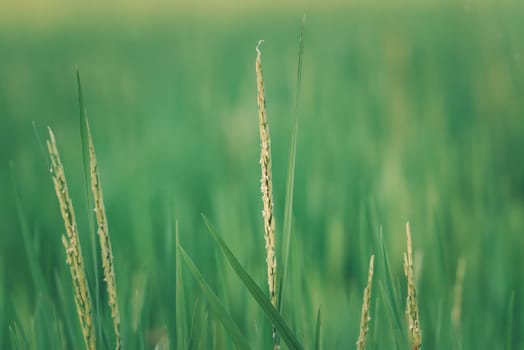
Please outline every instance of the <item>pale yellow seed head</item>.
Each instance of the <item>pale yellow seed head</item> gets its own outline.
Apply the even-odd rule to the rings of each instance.
[[[419,322],[419,315],[417,299],[417,294],[414,277],[413,254],[410,228],[409,221],[406,225],[407,249],[407,253],[404,253],[404,270],[407,280],[407,308],[406,312],[408,319],[409,330],[413,348],[415,350],[420,349],[422,344],[422,333]]]
[[[266,257],[268,283],[270,299],[273,306],[277,307],[276,283],[277,279],[277,263],[275,249],[275,223],[273,209],[273,196],[272,185],[271,162],[270,134],[266,114],[266,104],[264,92],[264,83],[263,78],[260,47],[264,40],[260,40],[256,48],[256,64],[257,90],[258,113],[259,119],[259,128],[261,144],[260,164],[261,166],[261,188],[263,203],[263,209],[262,214],[264,222]],[[274,349],[279,349],[277,338],[276,330],[273,326]]]
[[[364,350],[366,341],[367,334],[369,330],[369,321],[371,320],[370,313],[371,296],[372,288],[372,284],[374,265],[374,255],[372,255],[370,259],[368,275],[368,279],[367,286],[364,291],[361,315],[360,330],[358,339],[356,344],[358,350]]]
[[[107,286],[108,301],[111,311],[116,344],[115,346],[116,350],[121,349],[120,320],[120,315],[118,306],[118,302],[112,250],[108,227],[107,219],[104,202],[103,195],[95,152],[88,121],[85,119],[88,139],[90,164],[91,188],[93,194],[94,200],[96,218],[98,227],[97,232],[99,237],[104,275],[104,280]]]
[[[50,138],[47,142],[48,149],[51,160],[51,171],[54,185],[66,231],[66,235],[62,235],[62,240],[66,253],[66,261],[70,268],[74,291],[74,299],[81,326],[84,341],[87,349],[94,350],[96,346],[96,339],[95,332],[92,320],[91,301],[88,286],[77,228],[73,204],[69,193],[64,171],[57,148],[55,137],[51,129],[49,127],[49,134]]]

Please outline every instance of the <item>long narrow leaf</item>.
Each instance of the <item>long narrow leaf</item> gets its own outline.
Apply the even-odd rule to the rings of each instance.
[[[401,330],[396,323],[396,311],[394,311],[394,307],[391,302],[391,298],[387,296],[386,286],[385,288],[381,280],[379,280],[379,286],[381,293],[384,297],[383,299],[388,313],[388,318],[390,322],[390,326],[393,332],[393,338],[395,342],[396,350],[400,348],[399,342],[399,338],[402,338],[401,334]]]
[[[317,315],[316,324],[315,343],[315,350],[320,350],[321,338],[321,308],[319,307]]]
[[[84,192],[87,208],[86,212],[89,225],[89,233],[91,248],[95,286],[94,290],[95,310],[95,316],[97,323],[98,338],[102,340],[102,331],[100,317],[100,306],[98,266],[96,244],[96,237],[93,210],[94,207],[91,199],[89,187],[91,182],[90,177],[89,150],[89,140],[87,127],[87,113],[84,101],[83,91],[78,67],[75,68],[77,87],[79,114],[79,121],[82,159],[84,179]]]
[[[281,315],[284,295],[286,286],[291,240],[292,226],[293,204],[294,183],[296,158],[297,140],[299,116],[299,107],[301,91],[302,64],[303,60],[304,38],[305,13],[302,20],[302,25],[299,40],[299,48],[296,89],[295,114],[293,125],[288,164],[284,218],[283,241],[283,266],[280,283],[280,290],[278,298],[278,310]]]
[[[393,279],[393,275],[391,269],[382,231],[382,227],[380,230],[380,238],[382,258],[383,265],[384,271],[383,271],[386,282],[387,289],[383,290],[388,292],[383,294],[388,298],[387,302],[391,305],[392,309],[392,314],[395,320],[397,329],[400,330],[402,329],[402,322],[400,316],[401,312],[397,302],[397,297],[394,286]]]
[[[47,152],[43,142],[39,134],[37,129],[36,122],[32,120],[33,133],[34,131],[36,141],[41,152],[41,158],[45,164],[48,171],[51,167],[51,163],[47,155]]]
[[[195,349],[196,347],[195,343],[196,343],[195,337],[196,339],[198,337],[196,328],[197,326],[197,312],[200,308],[199,303],[199,299],[197,298],[194,303],[192,310],[193,310],[191,319],[191,323],[188,337],[187,346],[183,349],[189,349],[187,350]]]
[[[507,330],[506,339],[505,349],[509,350],[514,348],[512,345],[512,331],[513,327],[514,309],[515,292],[513,291],[511,294],[508,306],[508,317],[506,325]]]
[[[186,343],[187,335],[187,325],[185,298],[183,279],[181,267],[180,255],[177,249],[175,252],[175,292],[176,322],[176,341],[177,349],[185,349],[187,342]],[[176,246],[179,247],[179,232],[178,221],[175,221],[175,236]]]
[[[248,290],[278,331],[284,341],[290,350],[299,349],[303,349],[303,347],[298,340],[285,321],[273,306],[268,298],[256,283],[249,275],[241,265],[238,260],[234,255],[225,242],[215,231],[205,216],[202,215],[204,221],[212,237],[224,254],[232,268]]]
[[[206,326],[206,321],[207,315],[204,303],[196,299],[193,311],[192,326],[192,334],[189,342],[186,350],[198,350],[205,349]]]
[[[214,314],[219,320],[232,338],[238,349],[250,349],[249,345],[242,334],[239,328],[230,316],[223,305],[207,283],[192,260],[180,244],[177,248],[180,255],[183,259],[204,293]]]

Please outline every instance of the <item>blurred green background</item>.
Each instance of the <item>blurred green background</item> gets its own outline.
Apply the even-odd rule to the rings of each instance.
[[[266,290],[264,245],[259,182],[259,143],[254,64],[256,42],[265,39],[262,49],[269,123],[271,128],[278,245],[281,241],[287,162],[294,106],[300,23],[304,10],[307,16],[296,173],[291,278],[284,314],[303,343],[312,343],[316,311],[321,304],[324,349],[352,348],[357,338],[361,298],[370,254],[380,254],[380,231],[384,237],[401,308],[404,304],[405,287],[401,255],[405,248],[405,222],[410,220],[416,256],[421,320],[425,349],[519,349],[524,347],[523,260],[524,241],[524,7],[514,1],[495,6],[485,3],[460,4],[429,2],[361,3],[255,4],[206,2],[201,10],[194,4],[138,3],[75,7],[53,0],[46,5],[3,3],[0,30],[0,348],[11,348],[18,331],[30,347],[58,345],[51,338],[65,327],[64,348],[82,347],[60,235],[64,231],[43,147],[49,125],[55,133],[76,208],[88,266],[92,266],[82,165],[74,66],[79,68],[98,159],[113,244],[125,342],[128,348],[154,348],[159,333],[174,347],[174,240],[170,227],[178,219],[182,243],[256,349],[270,344],[270,325],[213,246],[199,215],[205,213],[262,288]],[[386,302],[384,261],[379,257],[375,279],[369,349],[393,348],[398,337],[393,315]],[[450,322],[458,260],[466,262],[461,322],[457,330]],[[203,300],[189,274],[185,275],[188,314],[199,313],[195,300]],[[229,347],[227,335],[223,340],[210,330],[201,347]]]

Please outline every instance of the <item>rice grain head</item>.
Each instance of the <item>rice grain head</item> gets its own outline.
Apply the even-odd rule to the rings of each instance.
[[[96,348],[96,338],[92,315],[91,300],[84,265],[73,204],[69,193],[65,174],[56,145],[55,136],[49,127],[50,140],[46,141],[51,161],[51,172],[56,194],[58,199],[66,232],[66,235],[62,235],[62,241],[66,251],[66,261],[70,268],[74,291],[74,298],[77,311],[79,318],[86,349],[93,350]]]
[[[374,255],[372,255],[370,259],[367,286],[364,291],[362,307],[361,316],[360,329],[359,336],[357,342],[357,350],[364,350],[366,341],[367,334],[369,330],[369,321],[371,320],[370,313],[370,304],[371,300],[372,284],[374,265]]]
[[[406,311],[408,320],[410,336],[413,350],[420,350],[422,343],[422,332],[420,326],[416,287],[414,277],[413,255],[412,250],[412,245],[409,221],[406,225],[407,245],[407,253],[404,253],[404,270],[407,281],[407,309]]]
[[[265,99],[260,47],[264,40],[260,40],[256,48],[256,66],[257,88],[258,105],[259,127],[261,146],[260,162],[261,166],[261,188],[263,203],[263,209],[262,213],[264,221],[265,240],[267,271],[269,294],[271,303],[276,309],[277,303],[276,291],[277,271],[277,263],[275,251],[275,223],[273,211],[273,198],[272,185],[271,162],[270,134],[266,114],[266,104]],[[273,336],[275,348],[278,348],[276,329],[273,326]]]
[[[120,320],[114,266],[113,255],[109,233],[107,219],[103,197],[103,195],[95,152],[88,121],[87,119],[85,120],[89,146],[90,169],[91,181],[91,189],[93,193],[96,217],[97,221],[97,232],[99,237],[104,275],[104,279],[107,285],[108,301],[111,311],[115,336],[116,350],[121,350]]]

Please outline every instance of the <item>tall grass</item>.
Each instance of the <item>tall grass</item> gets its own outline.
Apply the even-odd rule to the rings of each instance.
[[[522,287],[514,266],[521,266],[520,235],[523,226],[520,190],[520,163],[515,159],[524,125],[519,117],[524,110],[518,96],[519,63],[516,54],[522,49],[516,15],[504,14],[504,28],[482,18],[477,7],[473,12],[456,14],[373,14],[351,13],[313,18],[307,44],[298,148],[303,157],[296,158],[296,182],[285,181],[286,134],[296,135],[297,127],[289,131],[296,51],[289,49],[288,26],[280,22],[268,29],[266,19],[247,18],[245,23],[202,22],[202,27],[179,22],[138,33],[134,27],[110,36],[110,28],[100,26],[101,35],[69,28],[37,39],[0,36],[3,59],[0,89],[1,139],[0,158],[12,157],[17,190],[3,201],[0,265],[0,348],[42,348],[65,349],[86,347],[69,280],[70,266],[63,263],[57,238],[59,215],[49,204],[51,186],[41,186],[45,168],[33,139],[22,132],[28,116],[37,115],[53,125],[64,164],[74,164],[78,144],[77,125],[70,116],[74,101],[58,79],[80,52],[91,80],[86,92],[94,97],[92,132],[105,142],[95,143],[104,181],[104,196],[114,255],[113,267],[105,269],[95,228],[88,239],[82,214],[76,223],[82,245],[97,350],[116,347],[116,323],[111,314],[108,275],[118,280],[118,309],[122,349],[142,349],[168,346],[187,349],[274,348],[273,325],[285,348],[348,349],[364,338],[366,349],[404,349],[416,347],[441,349],[522,348]],[[264,49],[265,98],[270,102],[272,180],[277,260],[276,307],[271,299],[261,231],[259,173],[251,49],[262,32],[268,44]],[[406,251],[402,218],[412,216],[419,224]],[[81,173],[78,168],[67,172],[68,185],[78,212],[77,190]],[[372,296],[366,298],[369,256],[375,250]],[[87,191],[92,198],[90,163],[87,151]],[[406,252],[406,280],[402,277],[402,251]],[[197,213],[204,212],[210,220],[202,225]],[[166,192],[172,192],[173,205],[165,205]],[[28,59],[37,53],[41,58],[38,65]],[[424,271],[416,257],[424,253]],[[293,231],[293,243],[288,245],[287,232]],[[494,34],[500,28],[504,44]],[[94,201],[88,215],[96,216]],[[208,222],[217,224],[205,233]],[[468,269],[461,270],[461,256]]]
[[[97,348],[95,328],[91,299],[84,260],[82,253],[74,208],[69,192],[65,175],[58,151],[54,134],[49,127],[49,139],[47,144],[52,166],[51,171],[56,194],[59,202],[67,235],[61,237],[66,250],[67,262],[70,267],[74,288],[75,302],[85,343],[87,349],[92,350]],[[88,152],[91,189],[94,201],[94,211],[96,215],[97,231],[99,238],[101,258],[104,274],[104,280],[107,286],[108,303],[111,310],[115,345],[116,350],[121,349],[122,343],[120,329],[120,315],[119,311],[112,249],[109,234],[108,225],[98,167],[92,138],[87,117],[81,112],[81,123],[85,123],[86,138]],[[82,89],[78,72],[77,73],[78,91],[81,110],[84,109]]]

